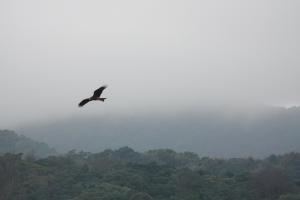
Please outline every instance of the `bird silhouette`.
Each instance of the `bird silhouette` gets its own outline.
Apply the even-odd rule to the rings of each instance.
[[[99,88],[100,89],[95,90],[93,96],[92,96],[89,98],[84,99],[77,105],[80,107],[84,106],[86,104],[91,101],[95,100],[99,100],[105,102],[103,101],[107,98],[100,98],[101,95],[104,89],[108,87],[105,85]]]

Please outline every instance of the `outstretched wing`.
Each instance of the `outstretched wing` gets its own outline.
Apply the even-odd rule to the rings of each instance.
[[[94,93],[93,97],[98,97],[98,99],[101,95],[103,91],[107,86],[105,85],[103,86],[98,89],[94,91]]]
[[[84,106],[84,105],[90,101],[90,99],[88,98],[83,100],[77,105],[80,107]]]

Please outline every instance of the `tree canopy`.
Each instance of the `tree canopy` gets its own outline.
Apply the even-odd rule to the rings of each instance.
[[[196,154],[189,152],[178,153],[169,149],[154,150],[142,153],[137,152],[127,146],[116,150],[109,149],[99,153],[77,152],[73,150],[66,154],[46,157],[38,159],[27,159],[21,154],[15,154],[7,153],[0,156],[0,199],[13,200],[119,200],[219,200],[298,200],[300,195],[300,153],[294,153],[282,155],[274,155],[262,160],[257,160],[252,158],[226,159],[218,159],[206,157],[200,158]]]

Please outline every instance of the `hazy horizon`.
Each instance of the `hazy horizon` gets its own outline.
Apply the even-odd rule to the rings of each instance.
[[[73,149],[91,152],[97,152],[107,149],[116,149],[121,147],[128,146],[139,151],[146,151],[152,149],[165,149],[167,148],[182,152],[187,151],[194,152],[202,156],[225,157],[247,157],[249,156],[260,157],[268,156],[272,154],[280,154],[300,151],[299,141],[300,139],[299,131],[300,107],[291,108],[289,109],[271,107],[269,108],[264,108],[263,112],[255,110],[228,112],[220,109],[205,111],[162,113],[147,112],[143,114],[131,114],[123,115],[110,113],[105,115],[97,115],[89,116],[81,115],[62,119],[39,121],[38,122],[21,126],[16,129],[17,133],[25,135],[38,141],[44,142],[55,148],[59,152],[67,152]]]

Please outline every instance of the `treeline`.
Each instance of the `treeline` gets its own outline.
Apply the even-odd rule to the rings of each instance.
[[[168,149],[164,150],[154,150],[143,153],[137,152],[127,147],[116,150],[108,150],[98,153],[79,152],[71,151],[65,155],[55,156],[39,159],[32,157],[24,157],[20,154],[7,154],[0,156],[0,199],[7,200],[124,200],[253,200],[300,200],[300,153],[291,153],[279,156],[273,155],[261,160],[250,158],[227,159],[199,158],[196,154],[188,152],[178,153]]]

